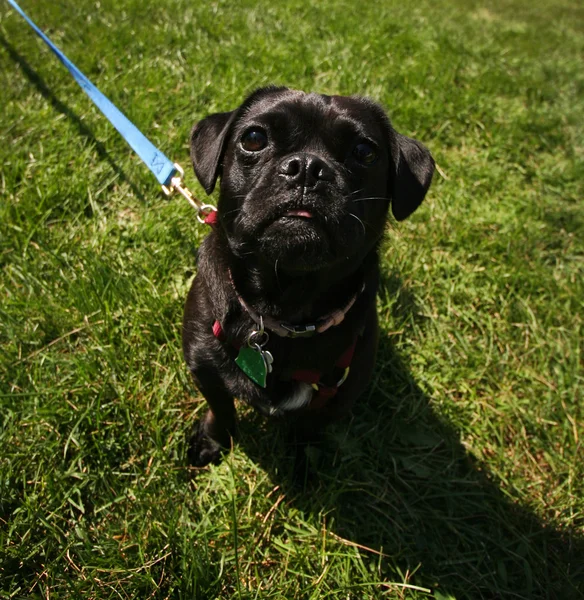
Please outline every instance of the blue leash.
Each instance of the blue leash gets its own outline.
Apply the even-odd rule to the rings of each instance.
[[[50,49],[65,66],[80,86],[94,103],[117,130],[147,166],[161,185],[164,192],[169,196],[176,192],[181,193],[197,211],[199,220],[203,221],[205,216],[216,209],[211,205],[203,204],[197,200],[193,195],[182,183],[184,172],[180,166],[172,162],[166,155],[150,142],[130,120],[84,75],[26,14],[14,0],[7,0],[10,5],[20,14],[43,41],[48,45]]]

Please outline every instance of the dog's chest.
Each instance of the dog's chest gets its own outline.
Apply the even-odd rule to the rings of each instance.
[[[266,410],[270,416],[281,416],[287,413],[303,409],[309,407],[312,401],[315,392],[312,386],[303,382],[293,382],[289,387],[288,393],[276,404],[270,403]]]
[[[233,389],[234,395],[247,402],[267,416],[279,416],[296,411],[317,409],[334,400],[336,394],[347,378],[358,338],[358,333],[347,339],[345,335],[337,336],[338,332],[331,332],[332,338],[340,338],[335,346],[323,345],[310,340],[296,340],[278,343],[274,339],[274,370],[267,376],[265,387],[260,386],[242,370],[236,368],[236,383]],[[237,360],[232,363],[233,367],[239,367]]]

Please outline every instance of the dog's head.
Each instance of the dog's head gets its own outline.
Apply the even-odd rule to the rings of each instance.
[[[217,178],[221,177],[219,217],[233,251],[242,255],[250,253],[281,268],[291,270],[314,270],[346,260],[360,261],[382,236],[389,204],[397,221],[406,218],[420,205],[430,185],[435,164],[428,150],[421,144],[396,132],[382,109],[372,101],[357,97],[326,96],[273,87],[258,90],[249,96],[240,107],[230,112],[214,114],[197,123],[191,134],[191,157],[196,175],[207,192],[213,191]]]

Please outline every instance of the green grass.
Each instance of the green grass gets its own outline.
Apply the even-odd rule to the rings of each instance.
[[[584,597],[583,339],[584,265],[584,9],[578,0],[550,0],[333,2],[222,0],[215,2],[26,0],[23,7],[107,95],[171,157],[188,166],[187,138],[192,123],[210,112],[234,108],[252,88],[271,83],[330,93],[370,95],[386,105],[397,129],[426,143],[440,166],[427,201],[409,221],[388,228],[383,254],[384,283],[378,304],[383,336],[374,383],[355,409],[353,419],[330,432],[327,447],[310,455],[319,477],[304,490],[290,484],[290,457],[277,428],[242,409],[241,440],[222,465],[195,472],[186,465],[186,435],[204,408],[182,361],[180,339],[181,308],[195,267],[195,251],[205,233],[185,202],[164,200],[150,175],[50,53],[4,2],[0,6],[0,598],[370,599],[546,598],[564,600]]]

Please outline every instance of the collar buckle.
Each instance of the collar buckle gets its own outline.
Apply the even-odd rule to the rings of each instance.
[[[312,324],[304,325],[292,325],[285,323],[278,324],[288,333],[287,337],[293,338],[303,338],[312,337],[316,332],[316,325]]]

